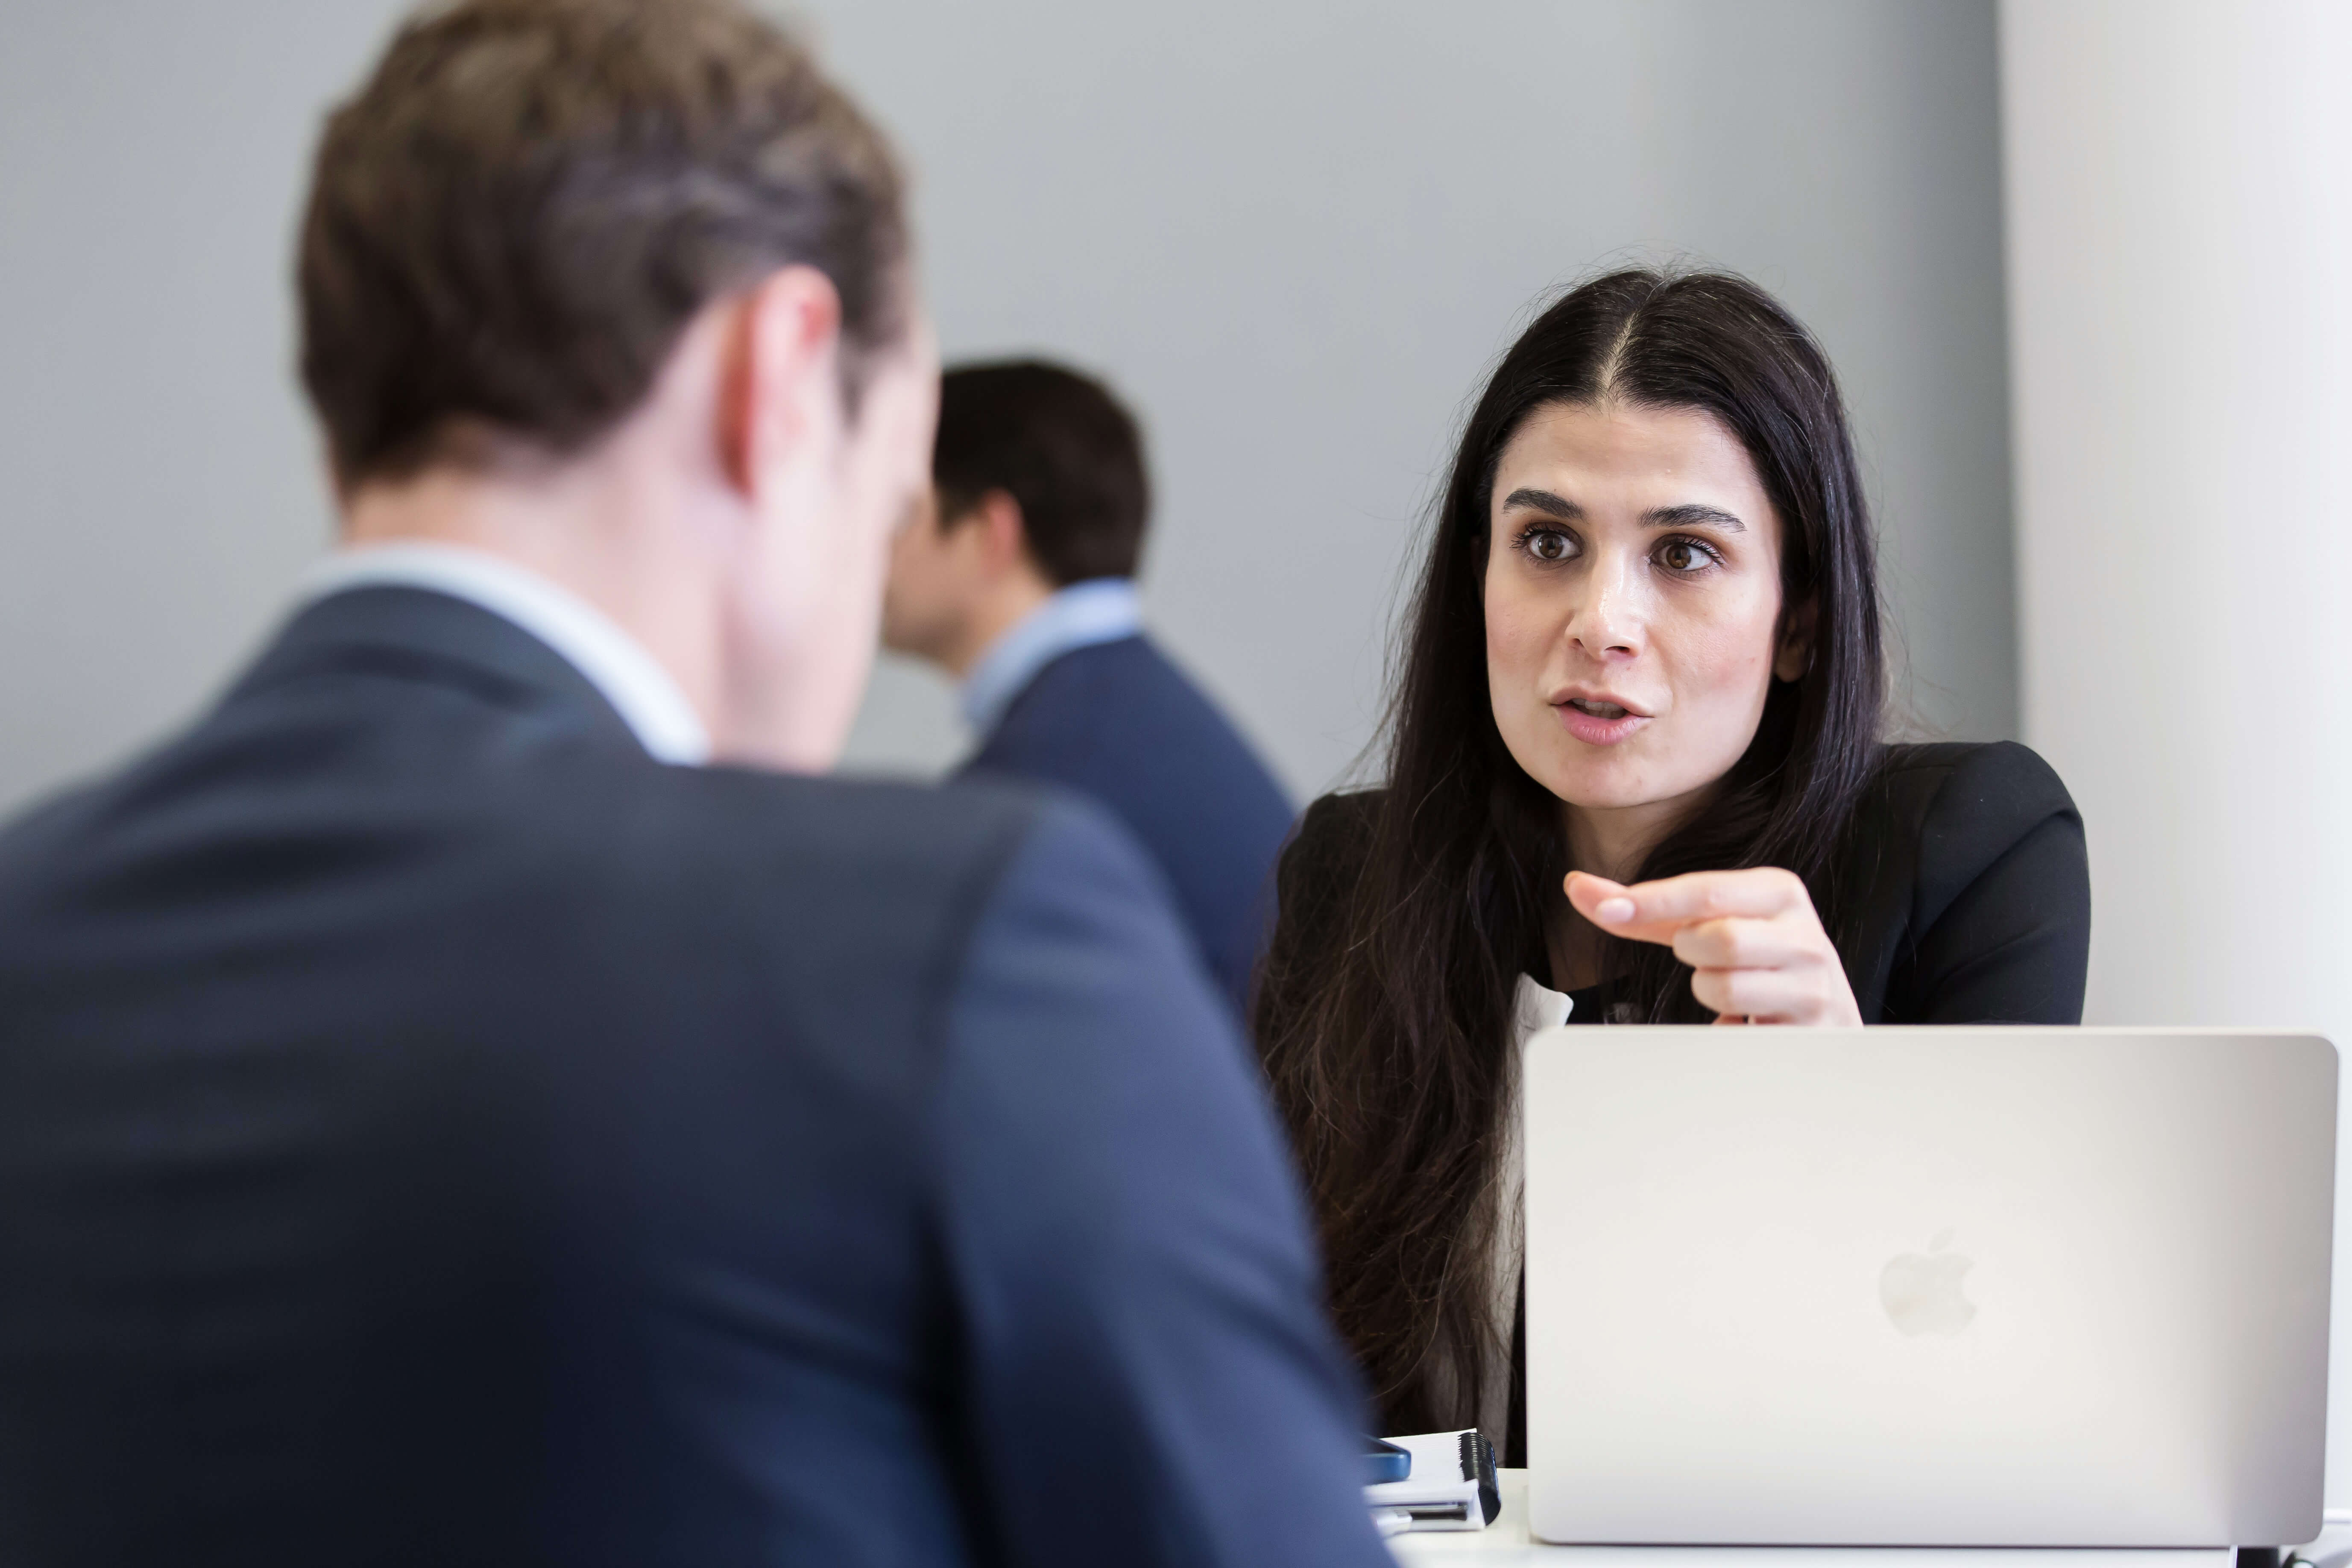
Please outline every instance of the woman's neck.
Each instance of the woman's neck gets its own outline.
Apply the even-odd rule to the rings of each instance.
[[[1643,858],[1688,815],[1685,802],[1675,802],[1596,811],[1561,803],[1562,824],[1570,868],[1627,883],[1637,874]]]
[[[1569,867],[1621,882],[1631,882],[1650,853],[1706,803],[1710,788],[1668,800],[1625,807],[1593,809],[1561,802],[1560,811]],[[1554,887],[1549,892],[1550,910],[1546,922],[1547,946],[1556,988],[1565,991],[1581,990],[1611,977],[1602,971],[1609,952],[1606,937],[1569,906],[1563,887]]]

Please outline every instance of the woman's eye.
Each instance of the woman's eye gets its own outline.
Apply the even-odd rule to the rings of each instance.
[[[1523,546],[1533,558],[1546,562],[1556,562],[1568,558],[1572,552],[1571,542],[1566,534],[1551,530],[1536,530],[1524,536]]]
[[[1662,543],[1658,551],[1658,559],[1668,570],[1678,573],[1694,573],[1714,563],[1717,558],[1713,551],[1698,542],[1686,539],[1669,539]]]

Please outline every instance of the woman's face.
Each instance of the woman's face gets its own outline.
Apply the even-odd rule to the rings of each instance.
[[[1780,526],[1744,447],[1712,416],[1697,410],[1607,405],[1549,405],[1528,416],[1501,455],[1493,486],[1484,596],[1488,678],[1493,713],[1506,745],[1524,770],[1570,807],[1654,826],[1637,837],[1650,840],[1698,802],[1743,754],[1757,731],[1771,679],[1801,675],[1808,655],[1801,635],[1781,641]]]

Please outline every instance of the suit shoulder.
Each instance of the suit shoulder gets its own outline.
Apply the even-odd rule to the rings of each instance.
[[[1310,803],[1279,858],[1276,878],[1276,946],[1287,948],[1302,938],[1319,940],[1333,926],[1360,881],[1370,855],[1384,789],[1331,792]]]
[[[1873,790],[1876,831],[1903,836],[1916,844],[1916,908],[1922,921],[1930,921],[1994,865],[2018,851],[2049,861],[2048,875],[2080,879],[2084,874],[2083,828],[2077,808],[2055,770],[2032,749],[2018,742],[1890,746]]]
[[[1054,926],[1092,925],[1100,927],[1165,926],[1170,917],[1169,891],[1160,872],[1128,829],[1101,805],[1071,791],[1050,789],[993,792],[1003,798],[1026,801],[1021,829],[988,886],[988,922],[998,927],[1043,920]],[[990,787],[984,781],[951,785],[946,793],[960,795]]]
[[[742,868],[747,847],[765,844],[769,855],[806,874],[863,885],[880,878],[898,883],[969,884],[982,897],[997,889],[1015,858],[1047,859],[1119,879],[1139,878],[1158,889],[1159,877],[1128,830],[1112,813],[1085,795],[1052,784],[982,773],[938,784],[877,778],[802,778],[738,773],[734,780],[713,777],[714,791],[730,794],[729,811],[699,825],[710,850]]]
[[[552,776],[504,781],[497,802],[482,802],[481,837],[500,843],[509,881],[534,886],[541,901],[603,910],[662,942],[731,931],[788,971],[832,963],[842,976],[869,966],[863,954],[888,954],[936,977],[967,939],[980,910],[1046,806],[1037,792],[1004,784],[939,786],[910,781],[791,775],[742,767],[596,769],[583,765]]]
[[[69,787],[40,798],[0,823],[0,918],[5,918],[10,901],[53,872],[60,854],[70,854],[76,837],[103,803],[103,784],[82,784]]]
[[[2027,826],[2053,814],[2074,812],[2074,804],[2054,769],[2032,748],[2014,742],[1892,745],[1885,750],[1874,791],[1910,805],[1920,827],[1948,832],[1970,829],[1997,832],[2005,825]]]
[[[1057,686],[1076,687],[1108,682],[1190,686],[1181,670],[1149,637],[1140,633],[1099,643],[1086,644],[1062,652],[1041,668],[1032,682],[1033,689],[1044,689]]]
[[[1162,700],[1181,682],[1181,674],[1139,635],[1066,649],[1045,661],[1010,700],[998,731],[1054,723],[1072,713],[1107,707],[1127,707],[1139,695]]]
[[[1325,863],[1335,858],[1360,860],[1368,848],[1387,790],[1383,787],[1329,792],[1310,803],[1302,815],[1291,847],[1306,859]]]
[[[1101,810],[1059,793],[992,779],[938,785],[889,780],[789,777],[736,769],[674,780],[655,833],[589,871],[611,903],[628,899],[635,920],[662,942],[717,941],[756,953],[772,1005],[829,1038],[854,1039],[880,1016],[919,1032],[932,1027],[969,981],[979,952],[1048,951],[1074,931],[1100,933],[1108,911],[1161,905],[1158,875]]]
[[[1046,664],[1010,705],[996,735],[1008,742],[1033,732],[1042,735],[1075,726],[1091,731],[1107,723],[1129,731],[1138,728],[1181,732],[1187,746],[1240,744],[1238,734],[1197,682],[1146,635],[1069,649]]]
[[[713,856],[717,864],[752,872],[760,860],[781,856],[807,871],[854,873],[866,866],[928,863],[945,870],[974,861],[1001,860],[1031,830],[1046,802],[1045,793],[1013,781],[971,780],[943,785],[877,777],[809,777],[737,768],[666,769],[665,828]]]
[[[1289,798],[1249,742],[1203,689],[1150,641],[1141,636],[1068,651],[1051,663],[1021,692],[968,763],[967,770],[1049,778],[1154,816],[1173,814],[1176,820],[1237,818],[1252,839],[1263,839],[1269,853],[1293,817]]]
[[[1879,771],[1882,774],[1917,772],[1950,773],[1963,772],[1988,778],[2042,778],[2056,783],[2055,770],[2032,748],[2019,742],[2001,741],[1986,742],[1955,742],[1888,744],[1883,747]]]

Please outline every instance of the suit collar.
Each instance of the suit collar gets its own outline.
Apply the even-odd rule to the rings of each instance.
[[[1048,664],[1075,649],[1134,637],[1141,629],[1139,602],[1131,580],[1099,577],[1062,587],[997,639],[968,673],[959,691],[959,702],[968,725],[982,737],[994,731],[1013,701]]]
[[[709,761],[712,744],[703,721],[668,671],[620,625],[594,605],[541,574],[488,551],[411,540],[349,547],[335,552],[306,574],[305,588],[313,598],[368,586],[403,586],[435,591],[473,604],[515,625],[550,647],[595,687],[635,733],[649,754],[664,763],[698,764]]]
[[[328,595],[299,609],[231,693],[231,701],[306,676],[357,670],[460,689],[494,705],[577,728],[640,752],[645,749],[618,710],[593,681],[544,641],[498,614],[454,595],[425,588],[390,584],[355,587]]]

